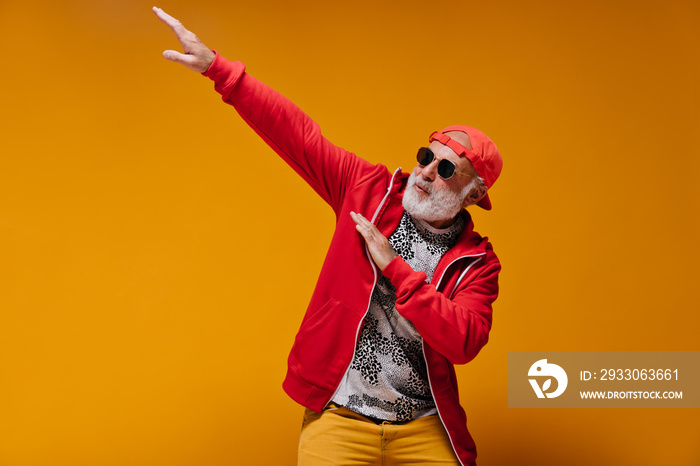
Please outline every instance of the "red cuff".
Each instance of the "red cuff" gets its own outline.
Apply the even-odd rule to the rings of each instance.
[[[235,86],[245,71],[245,65],[239,61],[230,61],[223,57],[214,49],[215,57],[207,70],[202,75],[207,77],[215,82],[215,88],[217,92],[222,93]]]
[[[397,256],[389,262],[382,272],[391,282],[397,290],[397,300],[414,290],[418,286],[426,281],[427,276],[425,272],[417,272],[399,256]]]

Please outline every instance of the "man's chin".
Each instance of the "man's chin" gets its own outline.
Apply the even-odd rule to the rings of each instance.
[[[404,208],[409,215],[414,218],[428,222],[433,222],[442,220],[440,215],[436,215],[430,207],[430,202],[426,200],[419,200],[418,202],[412,203],[405,203]]]
[[[461,207],[447,210],[444,205],[436,205],[435,199],[420,199],[420,195],[408,195],[403,198],[403,206],[406,212],[414,218],[429,222],[442,222],[454,219],[461,211]]]

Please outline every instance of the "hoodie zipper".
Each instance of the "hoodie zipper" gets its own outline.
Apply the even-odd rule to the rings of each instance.
[[[356,333],[353,348],[353,354],[351,360],[351,364],[354,359],[360,331],[366,316],[370,308],[372,296],[377,283],[377,270],[366,243],[365,245],[365,252],[373,271],[374,277],[374,282],[373,287],[369,296],[367,307],[363,317],[360,321],[356,329]],[[373,225],[377,218],[389,195],[394,184],[394,180],[397,175],[401,171],[401,167],[398,167],[393,174],[386,193],[376,210],[372,218],[371,222]],[[325,404],[324,407],[328,405],[332,400],[340,387],[340,383]],[[341,380],[342,381],[347,373],[349,366],[345,371]]]
[[[433,388],[430,378],[430,371],[427,359],[425,356],[425,342],[421,336],[421,341],[422,353],[428,378],[428,382],[435,407],[441,422],[448,436],[451,446],[460,465],[464,465],[455,448],[450,432],[445,426],[438,404],[435,400]],[[355,343],[353,349],[353,354],[351,360],[354,360],[360,330],[371,304],[371,298],[377,283],[377,270],[368,248],[365,243],[365,249],[366,255],[372,267],[374,275],[374,285],[370,294],[367,307],[364,315],[356,329]],[[466,274],[486,253],[481,254],[460,256],[448,264],[441,275],[436,286],[437,290],[446,272],[454,263],[465,258],[474,257],[479,257],[461,274],[456,283],[454,288],[455,290]],[[370,223],[374,224],[392,189],[396,175],[400,172],[401,168],[400,166],[392,176],[387,192],[375,212]],[[324,407],[328,405],[334,397],[340,387],[340,384],[325,404]],[[349,365],[341,379],[341,381],[345,378]],[[454,289],[451,298],[454,292]]]
[[[464,465],[456,450],[451,434],[445,425],[439,406],[434,397],[434,392],[431,380],[429,364],[425,355],[425,341],[421,336],[421,343],[423,359],[425,364],[431,395],[440,420],[446,432],[456,458],[462,466]],[[460,256],[448,264],[441,275],[436,286],[436,290],[437,290],[447,270],[456,262],[463,259],[472,257],[477,257],[479,258],[471,263],[459,277],[450,295],[450,300],[454,295],[454,293],[459,284],[470,269],[485,256],[485,252],[480,254]]]

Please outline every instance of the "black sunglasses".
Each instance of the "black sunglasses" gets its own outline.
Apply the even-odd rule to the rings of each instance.
[[[454,174],[458,174],[466,176],[473,176],[466,173],[457,171],[456,166],[452,161],[445,159],[440,159],[436,157],[432,150],[426,147],[422,147],[418,150],[417,157],[417,161],[421,166],[425,167],[431,164],[436,159],[440,160],[437,167],[437,172],[440,177],[445,180],[451,178]]]

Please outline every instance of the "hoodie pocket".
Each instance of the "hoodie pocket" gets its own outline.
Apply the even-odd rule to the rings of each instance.
[[[317,387],[327,389],[332,389],[342,376],[354,353],[355,339],[362,318],[350,308],[334,298],[330,298],[325,304],[307,318],[299,331],[289,357],[289,362],[299,377]]]

